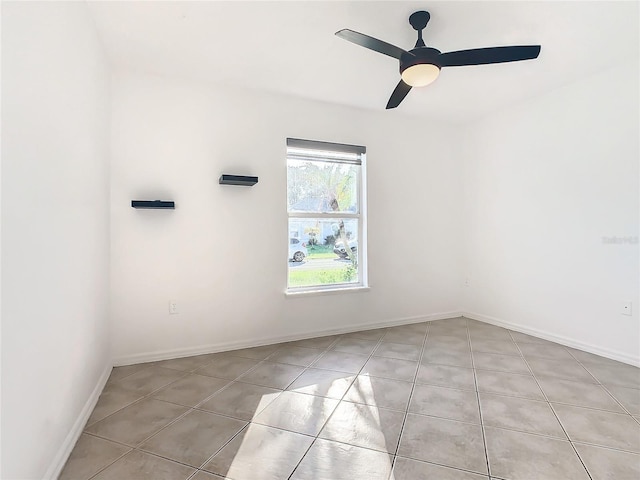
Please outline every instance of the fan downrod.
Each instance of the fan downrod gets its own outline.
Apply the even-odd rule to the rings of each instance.
[[[430,20],[430,16],[429,12],[425,11],[417,11],[409,16],[409,22],[414,29],[418,32],[418,39],[416,43],[415,47],[424,47],[425,45],[422,36],[422,31],[426,26]]]

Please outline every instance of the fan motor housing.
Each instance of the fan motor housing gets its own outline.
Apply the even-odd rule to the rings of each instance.
[[[401,55],[400,62],[400,71],[401,75],[407,68],[417,65],[424,64],[431,64],[436,66],[440,69],[442,66],[438,60],[439,56],[441,52],[435,48],[425,47],[418,48],[415,48]]]

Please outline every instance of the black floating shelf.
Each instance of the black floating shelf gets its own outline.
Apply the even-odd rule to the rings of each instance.
[[[152,201],[142,200],[132,200],[130,205],[134,208],[145,209],[175,209],[175,201],[166,201],[156,200]]]
[[[224,174],[219,178],[219,184],[229,185],[252,186],[258,183],[258,177],[254,176],[244,176]]]

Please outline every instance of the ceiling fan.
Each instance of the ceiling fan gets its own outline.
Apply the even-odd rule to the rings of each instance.
[[[478,65],[519,61],[537,58],[541,49],[540,45],[512,46],[505,46],[465,50],[442,53],[437,49],[426,46],[423,39],[422,31],[430,20],[430,14],[426,11],[418,11],[409,16],[409,23],[418,33],[418,39],[414,48],[408,51],[383,41],[349,29],[345,29],[335,32],[337,36],[356,44],[399,60],[401,79],[392,94],[385,109],[395,108],[399,105],[413,87],[425,86],[436,80],[442,67]]]

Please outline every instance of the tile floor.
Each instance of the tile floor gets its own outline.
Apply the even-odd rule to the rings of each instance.
[[[242,479],[347,480],[483,480],[494,479],[519,480],[638,480],[640,476],[640,369],[530,336],[463,318],[457,318],[234,351],[115,368],[61,476],[60,480],[185,480]]]

